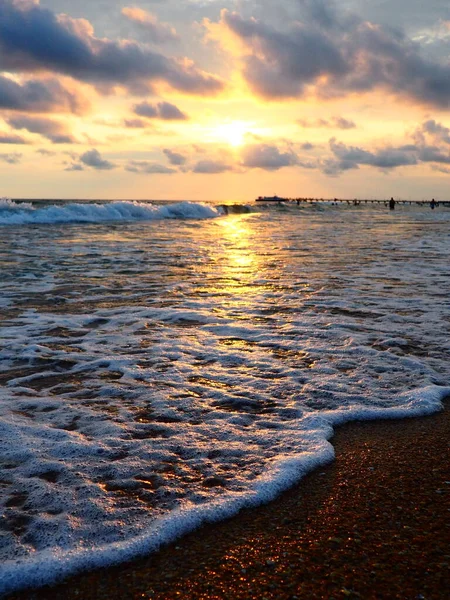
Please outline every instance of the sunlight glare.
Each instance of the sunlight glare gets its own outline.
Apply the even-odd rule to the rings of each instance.
[[[232,146],[239,146],[243,144],[246,134],[249,133],[249,124],[242,121],[231,121],[215,126],[212,131],[214,137],[221,141],[225,141]]]

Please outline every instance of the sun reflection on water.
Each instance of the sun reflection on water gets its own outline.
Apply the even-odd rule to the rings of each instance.
[[[237,320],[246,320],[255,314],[255,309],[260,303],[266,290],[268,283],[265,279],[266,267],[264,254],[260,253],[259,233],[254,227],[254,221],[251,215],[230,215],[216,222],[219,227],[215,228],[216,239],[213,252],[211,270],[208,277],[208,293],[215,295],[218,301],[214,312],[225,315]]]
[[[220,223],[221,227],[221,241],[220,245],[222,253],[222,264],[224,269],[233,272],[244,279],[254,277],[257,273],[260,262],[259,257],[256,251],[255,232],[251,225],[251,220],[242,215],[237,215],[222,220]]]
[[[221,248],[224,253],[223,257],[230,271],[236,271],[236,275],[241,274],[244,278],[245,275],[254,274],[257,269],[258,257],[255,251],[254,244],[254,233],[249,224],[249,219],[244,216],[241,215],[230,217],[220,221],[221,229]]]

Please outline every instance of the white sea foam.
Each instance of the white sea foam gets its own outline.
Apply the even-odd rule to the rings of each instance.
[[[435,413],[450,390],[448,235],[449,213],[406,210],[393,215],[377,209],[277,210],[258,214],[236,214],[195,224],[175,216],[169,227],[162,221],[57,225],[50,228],[5,228],[0,239],[2,310],[0,324],[0,484],[3,516],[0,522],[0,593],[51,582],[76,571],[125,560],[150,551],[207,521],[217,520],[271,499],[315,468],[333,459],[332,427],[353,419],[398,418]],[[187,212],[176,205],[160,207],[165,217]]]
[[[33,204],[28,202],[23,202],[19,203],[12,200],[8,198],[2,197],[4,198],[0,198],[0,211],[12,211],[17,210],[20,205],[22,210],[33,210]]]
[[[221,213],[211,206],[190,202],[182,202],[164,205],[157,205],[149,203],[127,201],[103,203],[75,203],[44,205],[33,205],[32,203],[18,202],[3,198],[0,202],[0,225],[60,224],[65,223],[97,223],[143,221],[166,219],[203,219],[216,217]]]

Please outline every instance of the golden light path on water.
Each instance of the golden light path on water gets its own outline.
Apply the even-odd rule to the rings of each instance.
[[[227,260],[228,265],[221,265],[226,275],[227,266],[229,274],[239,278],[241,282],[248,282],[251,277],[256,277],[261,270],[261,256],[256,251],[254,238],[255,234],[251,221],[248,216],[238,215],[238,216],[220,221],[220,248]]]

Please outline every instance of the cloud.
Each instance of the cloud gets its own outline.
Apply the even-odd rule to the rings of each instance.
[[[165,43],[179,40],[179,36],[174,28],[168,24],[159,22],[156,16],[151,13],[137,7],[124,7],[121,12],[123,16],[134,24],[145,33],[146,38],[155,43]]]
[[[28,143],[23,137],[10,134],[0,133],[0,144],[26,144]]]
[[[77,153],[69,150],[65,150],[64,152],[63,150],[63,154],[68,156],[70,157],[72,161],[77,161],[79,157]]]
[[[186,162],[186,156],[185,158],[182,154],[169,150],[171,149],[164,149],[163,151],[164,153],[167,157],[170,163],[171,164],[177,166],[181,166],[185,164]]]
[[[306,128],[333,128],[345,130],[355,128],[356,124],[351,120],[346,119],[340,116],[335,116],[330,119],[317,119],[313,120],[303,119],[298,119],[297,122],[301,127]]]
[[[189,118],[186,114],[181,111],[174,105],[167,102],[162,102],[157,105],[160,118],[166,120],[186,120]]]
[[[160,164],[147,161],[142,161],[132,160],[126,165],[125,170],[136,173],[145,174],[172,174],[177,172],[176,170]]]
[[[242,166],[249,168],[259,168],[270,171],[274,171],[284,167],[292,166],[298,164],[298,157],[292,152],[280,152],[277,146],[265,144],[253,144],[245,147],[241,154],[242,161],[241,162]]]
[[[448,168],[436,166],[431,166],[432,170],[438,172],[445,174],[450,174],[450,169]]]
[[[298,22],[292,25],[287,32],[280,32],[254,18],[245,19],[235,12],[231,12],[225,9],[221,13],[223,25],[239,39],[245,49],[245,53],[242,57],[244,78],[255,93],[268,99],[297,97],[304,94],[306,85],[314,82],[326,74],[344,75],[348,69],[343,54],[329,35],[318,26],[313,27],[309,24]]]
[[[447,144],[450,144],[450,129],[442,124],[438,123],[434,120],[431,119],[424,122],[421,127],[422,134],[429,134],[433,137]]]
[[[125,127],[130,128],[146,128],[148,124],[147,123],[147,122],[141,119],[125,119],[124,122]]]
[[[44,148],[41,148],[36,150],[37,153],[42,155],[43,156],[55,156],[56,154],[56,152],[52,151],[49,150]]]
[[[241,45],[242,75],[254,93],[266,99],[285,99],[305,96],[311,93],[327,98],[349,94],[366,92],[376,89],[383,89],[394,95],[406,96],[418,103],[444,108],[450,108],[450,66],[447,60],[428,59],[420,45],[398,30],[371,23],[337,9],[333,3],[305,1],[298,5],[304,8],[302,17],[280,30],[258,19],[244,17],[237,13],[223,9],[221,15],[221,27],[232,33]]]
[[[159,116],[157,107],[146,102],[142,102],[142,103],[135,105],[133,109],[135,114],[148,118],[156,118]]]
[[[357,3],[364,6],[364,12],[367,18],[373,21],[385,23],[395,27],[404,27],[415,32],[418,30],[422,31],[425,28],[435,28],[437,23],[445,28],[445,19],[449,18],[448,4],[446,0],[432,0],[426,3],[421,0],[395,0],[395,3],[391,2],[374,2],[370,0],[364,0],[364,2],[357,0]]]
[[[334,117],[332,120],[332,124],[336,127],[340,129],[344,129],[344,130],[356,128],[356,124],[351,120],[346,119],[342,117]]]
[[[222,90],[225,84],[217,77],[201,71],[189,60],[168,58],[160,53],[151,51],[146,45],[127,40],[116,41],[105,38],[96,38],[90,23],[83,19],[73,19],[65,15],[57,15],[35,3],[18,3],[11,0],[1,0],[0,5],[0,70],[14,72],[52,72],[70,76],[75,79],[97,85],[112,86],[119,85],[127,87],[144,89],[153,83],[165,83],[178,90],[186,93],[206,95],[216,94]]]
[[[418,159],[422,162],[428,162],[439,163],[450,164],[450,155],[448,151],[444,151],[438,147],[428,146],[424,146],[418,150]]]
[[[49,118],[35,117],[21,116],[19,117],[12,117],[6,120],[11,127],[19,130],[24,129],[32,133],[39,134],[45,137],[56,144],[69,143],[74,143],[75,141],[73,137],[68,133],[64,125],[58,121]]]
[[[86,98],[72,86],[71,90],[56,79],[30,80],[22,84],[16,82],[9,78],[0,75],[0,109],[20,111],[46,113],[55,111],[82,114],[86,113],[90,105]]]
[[[103,159],[97,149],[93,149],[86,152],[80,156],[80,161],[87,166],[91,167],[97,170],[108,170],[115,169],[116,165],[107,160]]]
[[[430,118],[421,124],[412,134],[413,143],[407,143],[397,146],[386,146],[371,150],[357,146],[347,145],[338,141],[334,137],[329,140],[329,147],[331,154],[315,160],[315,168],[319,168],[327,175],[336,176],[348,170],[357,169],[361,166],[373,167],[387,173],[399,167],[412,166],[423,164],[428,164],[434,171],[446,172],[447,168],[441,165],[450,165],[450,128]],[[299,162],[299,166],[305,166],[305,163]]]
[[[3,153],[4,154],[0,154],[0,160],[9,164],[14,165],[19,163],[22,157],[22,154],[18,153],[11,153],[7,154]]]
[[[167,102],[160,102],[155,105],[150,104],[146,102],[143,102],[134,106],[134,113],[142,117],[149,118],[155,118],[165,120],[188,120],[189,117],[174,105]]]
[[[338,160],[333,160],[325,162],[325,171],[329,174],[335,174],[341,171],[358,168],[360,164],[376,167],[382,170],[389,170],[398,167],[416,165],[418,162],[418,158],[414,152],[400,148],[386,147],[373,152],[354,146],[348,146],[332,138],[330,141],[330,148],[334,156]]]
[[[71,165],[67,166],[64,170],[64,171],[71,172],[77,172],[84,171],[84,170],[83,166],[78,163],[72,163]]]
[[[194,166],[192,170],[194,173],[205,174],[219,174],[234,169],[231,165],[223,161],[219,160],[205,159],[197,162]]]

